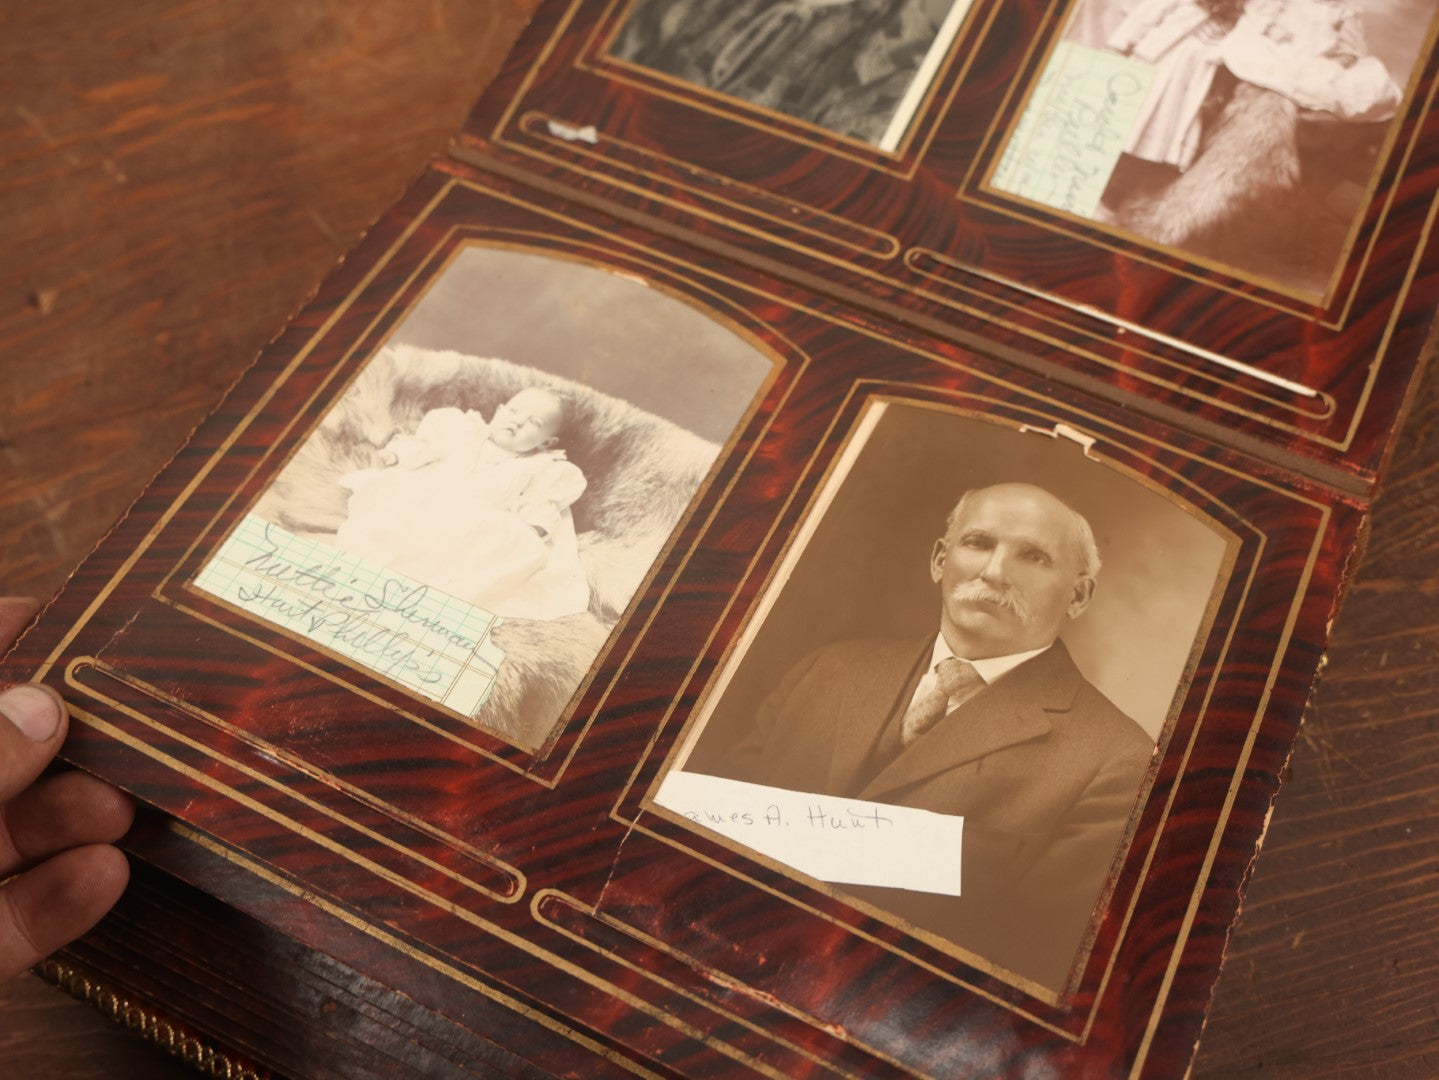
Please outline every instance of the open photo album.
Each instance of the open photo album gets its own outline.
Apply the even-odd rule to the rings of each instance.
[[[65,755],[167,815],[142,854],[303,954],[305,977],[345,981],[362,1024],[301,1014],[359,1052],[383,1030],[429,1048],[428,1076],[1181,1076],[1191,1061],[1246,878],[1316,675],[1397,416],[1426,354],[1439,285],[1435,12],[1418,2],[1359,0],[547,0],[454,141],[321,287],[5,658],[7,678],[40,678],[63,692],[76,717]]]

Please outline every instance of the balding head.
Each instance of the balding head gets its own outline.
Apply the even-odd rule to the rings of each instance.
[[[1007,483],[965,492],[949,516],[945,536],[936,542],[931,561],[931,576],[942,591],[941,629],[955,654],[973,660],[1044,648],[1056,638],[1064,622],[1081,614],[1092,597],[1100,562],[1092,531],[1085,518],[1045,489],[1030,484]]]
[[[1077,547],[1084,572],[1091,578],[1097,580],[1102,564],[1097,545],[1091,526],[1085,517],[1045,489],[1034,485],[1013,483],[995,485],[990,488],[971,489],[964,492],[946,519],[946,536],[950,535],[963,512],[968,500],[981,492],[1011,489],[1017,492],[1025,491],[1037,493],[1064,508],[1069,514],[1073,541]]]

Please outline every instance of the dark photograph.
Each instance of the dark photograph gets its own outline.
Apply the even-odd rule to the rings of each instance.
[[[1212,601],[1231,558],[1231,540],[1174,501],[1068,442],[939,409],[892,403],[872,407],[775,575],[760,608],[675,755],[671,769],[760,787],[853,800],[870,832],[893,819],[886,806],[963,819],[962,848],[892,833],[916,866],[963,861],[958,890],[861,884],[835,889],[1041,994],[1056,995],[1066,987],[1135,810],[1166,722],[1182,694],[1192,654],[1205,638]]]
[[[247,612],[462,714],[527,749],[544,743],[652,566],[731,433],[770,374],[772,362],[751,343],[693,306],[637,280],[577,261],[476,245],[461,250],[343,393],[199,575],[196,586]]]
[[[972,0],[635,0],[611,49],[612,56],[689,83],[890,151],[898,147],[959,28]]]
[[[1322,294],[1344,255],[1345,245],[1368,197],[1381,150],[1434,20],[1433,4],[1414,0],[1081,0],[1036,86],[993,180],[994,186],[1113,226],[1167,248],[1213,260],[1303,294]]]

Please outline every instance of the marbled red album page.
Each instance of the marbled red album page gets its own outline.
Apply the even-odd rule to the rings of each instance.
[[[1025,1071],[1176,1076],[1192,1056],[1231,922],[1318,664],[1364,505],[1300,474],[950,342],[903,329],[630,222],[454,164],[432,168],[325,284],[69,583],[5,662],[6,678],[40,677],[64,692],[76,714],[67,756],[174,816],[173,839],[150,844],[150,858],[404,1001],[417,1040],[455,1032],[494,1049],[488,1065],[549,1075],[997,1075]],[[910,723],[930,649],[968,641],[983,685],[943,716]]]

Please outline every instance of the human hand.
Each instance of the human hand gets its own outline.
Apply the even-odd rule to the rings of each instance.
[[[133,818],[133,805],[125,794],[92,776],[74,770],[36,780],[59,749],[68,728],[68,715],[58,695],[48,688],[26,683],[0,693],[0,874],[0,981],[14,976],[88,930],[116,902],[128,881],[129,867],[124,855],[110,844],[127,832]],[[37,609],[34,600],[0,596],[0,653],[12,642]]]

